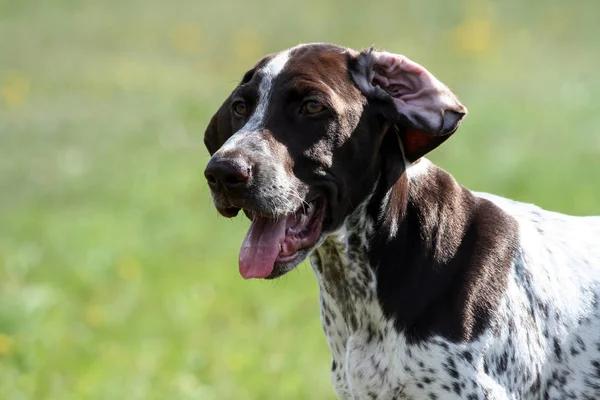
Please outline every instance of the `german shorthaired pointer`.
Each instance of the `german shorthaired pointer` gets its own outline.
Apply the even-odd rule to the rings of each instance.
[[[600,399],[600,217],[570,217],[488,194],[472,192],[456,183],[452,176],[422,157],[454,134],[467,111],[454,94],[427,70],[403,56],[370,49],[362,52],[327,44],[302,45],[261,59],[244,77],[212,119],[205,133],[205,143],[212,157],[205,172],[217,210],[228,218],[243,210],[252,222],[239,254],[239,271],[244,278],[277,278],[309,257],[320,286],[321,321],[332,353],[331,375],[339,399]]]

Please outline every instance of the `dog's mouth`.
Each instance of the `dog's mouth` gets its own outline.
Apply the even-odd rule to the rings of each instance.
[[[250,210],[244,210],[252,221],[249,229],[241,246],[239,257],[239,271],[244,279],[256,278],[265,278],[270,279],[282,275],[297,266],[305,257],[309,249],[316,245],[321,236],[326,207],[326,201],[324,197],[320,197],[301,207],[294,213],[280,218],[272,218],[255,214]]]

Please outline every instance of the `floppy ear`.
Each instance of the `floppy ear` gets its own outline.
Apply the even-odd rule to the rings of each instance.
[[[399,129],[406,160],[413,162],[437,147],[457,130],[463,117],[467,114],[467,110],[450,90],[423,67],[401,55],[375,51],[371,48],[360,53],[351,65],[351,73],[355,82],[370,102],[381,104],[384,116],[404,129]]]
[[[230,100],[231,96],[229,96],[214,115],[211,119],[205,131],[204,139],[204,143],[211,157],[233,133],[233,130],[230,111]]]

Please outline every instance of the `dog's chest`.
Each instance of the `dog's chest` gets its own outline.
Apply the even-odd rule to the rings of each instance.
[[[375,395],[389,392],[392,399],[391,386],[387,381],[391,367],[385,357],[384,344],[385,338],[388,334],[386,322],[378,309],[375,287],[375,280],[362,253],[358,250],[351,254],[346,250],[345,240],[358,239],[353,237],[334,236],[327,239],[311,257],[311,262],[319,280],[320,292],[321,320],[328,344],[332,353],[331,375],[338,398],[345,399],[361,398],[356,396],[356,392],[370,391],[374,394],[369,398],[380,398]],[[382,390],[384,384],[386,389]]]
[[[368,228],[357,233],[347,232],[343,235],[329,237],[311,256],[311,262],[320,284],[321,318],[327,341],[332,353],[331,376],[336,393],[340,399],[409,399],[433,395],[429,398],[451,398],[463,389],[456,382],[461,373],[460,358],[448,344],[434,341],[418,345],[408,344],[403,334],[394,329],[392,321],[385,317],[377,300],[376,279],[369,265],[364,245]]]

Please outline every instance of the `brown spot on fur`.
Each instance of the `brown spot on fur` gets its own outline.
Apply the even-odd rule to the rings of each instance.
[[[423,338],[435,333],[452,340],[467,341],[478,335],[488,326],[506,287],[507,278],[517,244],[517,221],[491,202],[477,197],[454,181],[450,175],[441,169],[431,165],[428,172],[413,180],[400,180],[408,193],[406,204],[406,217],[399,221],[398,233],[392,242],[380,232],[373,239],[370,260],[372,265],[378,265],[377,274],[379,284],[378,295],[385,312],[395,319],[397,328],[411,333],[413,339]],[[396,197],[396,201],[403,201],[402,197]]]

